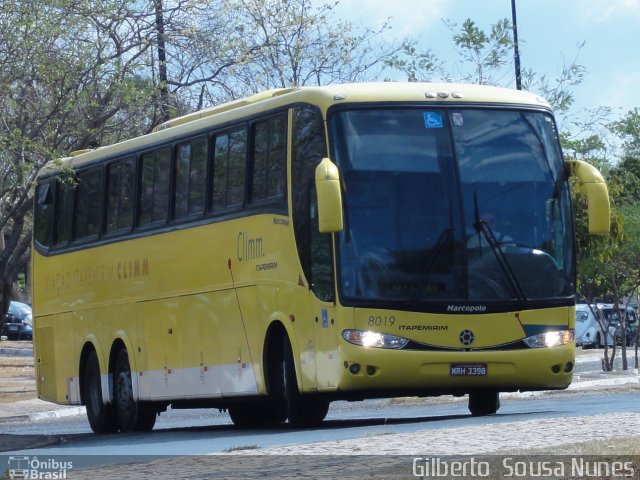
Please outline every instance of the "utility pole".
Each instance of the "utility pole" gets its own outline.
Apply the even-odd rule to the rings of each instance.
[[[514,63],[515,67],[516,87],[520,91],[522,88],[521,80],[520,59],[518,45],[517,25],[516,14],[516,9],[515,0],[511,0],[512,18],[513,37],[514,47]]]

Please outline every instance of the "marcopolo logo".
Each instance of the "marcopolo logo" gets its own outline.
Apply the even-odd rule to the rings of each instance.
[[[62,479],[67,479],[68,471],[72,469],[73,465],[71,461],[62,461],[51,458],[41,460],[37,457],[19,456],[10,456],[8,460],[9,476],[10,480],[19,479],[49,479],[53,480]]]
[[[464,330],[459,334],[459,339],[462,345],[466,346],[470,346],[474,341],[475,337],[474,333],[470,330]]]
[[[487,311],[486,305],[452,305],[448,305],[446,310],[447,312],[462,313],[482,313]]]

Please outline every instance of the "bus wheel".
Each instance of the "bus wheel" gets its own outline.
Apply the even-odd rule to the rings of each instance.
[[[152,429],[155,424],[157,413],[152,403],[134,401],[130,366],[126,349],[123,349],[118,352],[115,365],[114,384],[114,395],[116,408],[121,430],[125,432],[138,431],[148,431]]]
[[[236,426],[246,428],[264,426],[271,426],[285,422],[287,418],[287,412],[286,405],[282,402],[264,401],[266,402],[252,402],[242,403],[230,406],[228,410],[232,421]]]
[[[329,407],[329,401],[316,396],[304,395],[298,391],[293,353],[291,345],[287,337],[285,335],[283,349],[283,369],[282,367],[284,393],[287,407],[287,413],[289,424],[294,428],[317,426],[323,421],[327,414]]]
[[[117,431],[119,427],[116,411],[112,404],[104,404],[102,394],[101,378],[98,359],[96,352],[92,351],[87,358],[84,372],[83,383],[83,396],[86,407],[87,416],[91,429],[96,433],[109,433]]]
[[[499,393],[500,392],[488,390],[477,390],[479,391],[474,391],[469,394],[469,401],[468,406],[469,410],[473,416],[478,416],[491,415],[496,413],[500,406]]]

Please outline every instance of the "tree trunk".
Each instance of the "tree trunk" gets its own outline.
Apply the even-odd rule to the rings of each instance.
[[[170,99],[168,87],[168,78],[166,56],[166,47],[164,25],[164,16],[162,0],[154,0],[154,4],[156,20],[157,46],[158,54],[159,91],[160,95],[160,121],[163,122],[170,120]]]

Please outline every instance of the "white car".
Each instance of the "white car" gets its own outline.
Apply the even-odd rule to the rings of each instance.
[[[589,305],[585,304],[577,304],[575,316],[575,333],[576,345],[580,345],[584,348],[600,348],[604,346],[603,333],[599,323]],[[613,347],[616,329],[615,326],[610,326],[607,338],[607,344]],[[594,311],[600,313],[598,307],[593,307]],[[606,321],[601,315],[603,325],[606,325]]]

